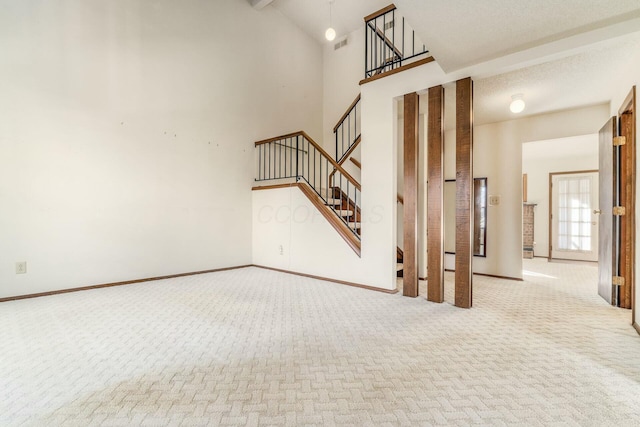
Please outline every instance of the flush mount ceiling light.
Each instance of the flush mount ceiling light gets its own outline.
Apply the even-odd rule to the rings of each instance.
[[[512,100],[510,104],[510,111],[516,114],[521,113],[525,108],[525,103],[523,98],[523,94],[515,94],[517,95],[512,95]]]
[[[334,40],[336,36],[336,32],[335,31],[332,27],[332,5],[334,1],[335,0],[329,0],[330,18],[330,23],[329,27],[326,31],[325,33],[325,37],[328,41],[332,41]]]

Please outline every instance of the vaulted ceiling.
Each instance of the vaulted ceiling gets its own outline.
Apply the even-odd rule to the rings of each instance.
[[[395,4],[426,45],[444,71],[462,76],[471,75],[475,81],[476,123],[481,124],[515,118],[507,109],[511,94],[524,93],[527,106],[524,115],[534,114],[608,102],[608,89],[606,83],[616,79],[614,63],[624,63],[630,51],[640,51],[640,0],[631,0],[394,0]],[[329,24],[329,0],[274,0],[272,5],[320,43],[327,43],[322,36]],[[389,4],[390,0],[334,0],[332,8],[332,24],[340,37],[363,27],[363,17]]]

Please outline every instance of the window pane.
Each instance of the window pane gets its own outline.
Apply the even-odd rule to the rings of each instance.
[[[571,209],[570,212],[570,220],[574,222],[580,221],[580,214],[579,209]]]
[[[566,235],[568,231],[567,223],[563,221],[564,222],[559,222],[558,227],[558,233],[561,235]]]
[[[558,206],[557,210],[558,220],[558,245],[559,249],[581,251],[587,251],[591,250],[591,233],[593,229],[591,222],[591,201],[592,177],[558,177]]]
[[[558,237],[558,245],[559,249],[564,250],[570,249],[569,248],[567,244],[568,241],[567,236],[563,235],[562,235]]]

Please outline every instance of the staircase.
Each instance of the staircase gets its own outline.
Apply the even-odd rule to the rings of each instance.
[[[257,153],[257,171],[256,182],[264,182],[284,180],[293,181],[359,256],[360,253],[361,215],[360,217],[361,187],[356,180],[304,131],[293,133],[255,142]]]
[[[361,232],[361,215],[359,206],[356,206],[354,202],[342,191],[340,187],[332,187],[329,191],[332,197],[327,200],[327,206],[332,207],[332,210],[346,222],[350,229],[353,229],[359,236]]]
[[[256,142],[257,160],[256,182],[265,182],[277,180],[288,180],[290,185],[297,185],[349,245],[360,257],[361,215],[361,185],[343,167],[347,159],[359,169],[363,166],[352,156],[361,142],[361,120],[360,95],[358,95],[338,121],[333,130],[335,141],[335,158],[331,156],[306,133],[301,131]],[[379,78],[386,72],[398,72],[408,60],[427,55],[428,51],[392,4],[366,17],[365,22],[366,39],[365,50],[366,69],[365,78]],[[402,274],[402,252],[398,247],[398,275]]]

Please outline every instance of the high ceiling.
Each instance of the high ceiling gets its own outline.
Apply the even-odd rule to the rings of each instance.
[[[640,50],[640,0],[394,0],[395,4],[427,46],[439,65],[447,72],[464,76],[471,75],[476,81],[474,99],[477,125],[516,118],[507,108],[512,94],[523,93],[528,106],[522,116],[608,102],[608,83],[616,80],[616,69],[610,65],[624,62],[629,53]],[[323,36],[329,22],[329,0],[274,0],[272,5],[320,43],[326,43]],[[363,17],[389,4],[391,0],[333,0],[332,23],[339,37],[363,27]]]
[[[330,11],[329,0],[274,0],[272,5],[312,37],[321,43],[326,43],[324,34],[330,23]],[[390,4],[392,0],[333,0],[331,16],[331,24],[336,31],[338,38],[358,29],[364,26],[363,18],[371,13],[383,8]]]

